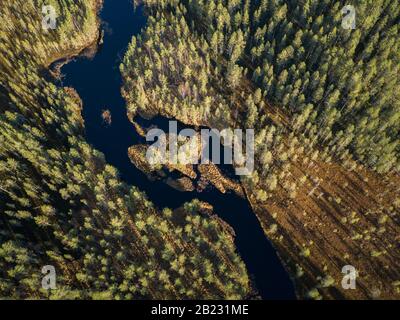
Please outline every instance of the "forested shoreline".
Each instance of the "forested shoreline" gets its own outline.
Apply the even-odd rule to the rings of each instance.
[[[187,0],[153,1],[143,1],[149,15],[148,25],[141,35],[133,38],[120,68],[125,80],[123,94],[127,102],[127,110],[131,119],[138,114],[149,116],[161,115],[191,125],[215,128],[254,128],[256,132],[256,169],[252,175],[241,179],[249,200],[267,235],[272,241],[295,279],[299,296],[307,298],[394,298],[399,296],[399,254],[396,249],[399,230],[399,100],[399,29],[400,5],[392,1],[333,1],[247,0],[193,1]],[[353,264],[359,271],[359,290],[346,290],[341,286],[342,266]],[[357,26],[354,30],[342,28],[342,7],[353,4],[357,14]]]
[[[217,128],[254,128],[256,134],[255,171],[240,181],[253,210],[295,283],[298,297],[308,299],[400,299],[399,213],[400,209],[400,138],[400,72],[400,2],[386,0],[363,1],[271,0],[136,0],[146,8],[148,23],[142,33],[132,39],[120,67],[124,81],[122,92],[130,121],[139,113],[148,117],[159,115],[190,125]],[[72,89],[58,86],[48,76],[47,67],[56,60],[77,54],[100,38],[98,14],[103,0],[3,0],[0,9],[0,208],[0,297],[19,299],[240,299],[256,297],[248,272],[235,247],[231,228],[213,214],[209,205],[195,200],[176,210],[155,207],[141,190],[122,182],[116,169],[106,163],[105,157],[85,141],[81,100]],[[59,14],[57,29],[44,32],[40,7],[53,4]],[[52,264],[57,271],[57,290],[43,290],[41,268]],[[344,290],[342,268],[351,264],[358,270],[357,290]],[[357,21],[355,30],[342,28],[342,8],[349,4],[355,5]]]
[[[57,8],[59,26],[54,30],[42,31],[42,18],[38,13],[46,1],[6,1],[1,4],[0,15],[3,22],[0,28],[0,276],[0,297],[8,299],[187,299],[191,298],[240,299],[253,294],[245,266],[236,252],[231,231],[213,215],[208,207],[197,201],[186,204],[178,210],[156,208],[146,196],[134,186],[128,186],[120,180],[117,170],[106,163],[104,155],[92,148],[85,140],[80,100],[70,89],[58,87],[43,75],[46,66],[62,57],[77,54],[98,38],[98,22],[96,16],[102,1],[56,0],[48,1]],[[57,290],[45,290],[42,286],[42,268],[45,264],[54,266],[57,273]]]

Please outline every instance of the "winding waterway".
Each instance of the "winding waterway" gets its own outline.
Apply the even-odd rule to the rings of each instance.
[[[236,233],[235,244],[248,270],[259,293],[263,299],[295,299],[293,284],[289,276],[282,265],[273,247],[264,234],[259,222],[250,207],[248,201],[241,198],[232,193],[222,194],[215,190],[207,190],[201,193],[193,192],[180,192],[173,189],[161,181],[151,181],[130,162],[127,153],[129,147],[141,141],[133,126],[127,118],[125,102],[120,93],[122,81],[119,69],[119,65],[132,36],[139,34],[146,24],[146,18],[141,7],[133,10],[132,0],[105,0],[101,16],[105,31],[104,42],[93,59],[79,58],[67,64],[62,68],[62,72],[65,76],[62,84],[76,89],[84,103],[83,114],[85,122],[86,136],[89,143],[105,154],[107,162],[118,169],[122,180],[129,184],[139,187],[159,207],[169,207],[173,209],[181,206],[185,202],[196,198],[209,203],[214,207],[214,212],[232,226]],[[106,126],[102,120],[101,115],[103,109],[110,109],[112,116],[112,125]]]

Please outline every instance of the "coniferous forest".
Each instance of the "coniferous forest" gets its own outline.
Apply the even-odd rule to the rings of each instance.
[[[137,187],[125,185],[119,178],[117,170],[106,163],[103,155],[86,143],[80,113],[80,101],[66,89],[57,87],[43,75],[49,60],[78,51],[97,38],[96,1],[52,1],[61,8],[65,19],[57,33],[45,35],[34,26],[35,7],[44,1],[7,1],[1,7],[1,18],[8,22],[1,26],[1,66],[0,193],[1,226],[0,231],[0,296],[5,298],[98,299],[122,299],[243,298],[250,293],[249,279],[245,268],[234,247],[231,233],[219,221],[203,212],[201,202],[187,203],[181,210],[157,209]],[[43,265],[55,265],[58,271],[58,291],[46,291],[41,288],[41,270]]]
[[[255,167],[251,175],[238,177],[244,199],[248,202],[294,284],[299,299],[400,299],[400,291],[400,2],[388,0],[302,0],[135,0],[135,6],[144,6],[147,23],[140,33],[133,36],[120,62],[119,71],[123,80],[121,91],[129,120],[161,116],[193,127],[255,129]],[[19,299],[245,299],[257,297],[257,288],[234,242],[235,234],[226,222],[217,217],[210,205],[196,199],[177,208],[159,207],[136,185],[123,182],[117,168],[108,164],[105,156],[86,140],[82,108],[86,107],[75,90],[58,84],[49,69],[55,61],[79,55],[84,49],[96,45],[101,37],[99,14],[103,0],[3,0],[0,9],[0,227],[0,297]],[[45,4],[53,4],[59,14],[57,28],[44,33],[36,12]],[[43,265],[54,265],[57,270],[57,290],[45,290],[40,286]],[[348,290],[343,284],[343,267],[348,265],[357,268],[357,290]],[[354,29],[344,26],[342,8],[349,5],[356,9]]]

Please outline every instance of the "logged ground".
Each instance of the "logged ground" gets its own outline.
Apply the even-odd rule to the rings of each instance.
[[[268,202],[261,204],[250,191],[248,197],[267,235],[272,241],[293,276],[300,296],[307,296],[312,289],[317,289],[323,298],[383,298],[388,299],[399,298],[399,283],[400,257],[399,246],[400,236],[399,213],[394,204],[395,199],[399,199],[399,176],[383,177],[364,169],[349,171],[336,163],[329,164],[318,161],[306,165],[301,161],[291,162],[290,172],[292,181],[299,181],[304,175],[308,179],[298,188],[296,197],[292,200],[286,191],[281,187]],[[344,265],[353,265],[358,271],[356,290],[344,290],[341,285],[343,276],[342,269]]]
[[[284,113],[285,108],[265,100],[264,107],[256,120],[256,127],[260,124],[274,125],[283,144],[277,143],[270,149],[274,159],[272,169],[278,178],[277,190],[269,190],[265,179],[243,179],[242,184],[249,200],[267,236],[272,242],[296,283],[299,298],[328,299],[400,299],[399,215],[400,201],[399,183],[399,173],[379,175],[361,166],[348,156],[341,159],[329,156],[323,149],[329,149],[329,145],[312,144],[305,134],[296,132],[292,125],[291,116]],[[191,66],[193,70],[208,67],[207,96],[212,98],[214,108],[219,112],[218,105],[221,101],[227,103],[230,117],[226,116],[229,128],[246,128],[246,116],[245,101],[249,94],[255,95],[256,89],[248,77],[243,77],[235,89],[230,90],[223,71],[226,61],[198,43],[196,34],[186,31],[182,38],[173,37],[176,22],[170,12],[163,12],[164,26],[168,31],[165,37],[154,36],[160,26],[153,21],[153,30],[145,31],[145,41],[139,41],[130,49],[123,74],[126,82],[123,90],[128,106],[128,113],[131,119],[137,114],[158,115],[177,119],[188,125],[203,126],[222,129],[227,123],[219,121],[217,112],[212,112],[205,118],[200,110],[202,99],[183,97],[179,90],[181,82],[188,81],[182,66]],[[357,269],[356,289],[344,289],[342,285],[342,267],[352,265]],[[186,40],[184,47],[192,49],[180,50],[186,54],[179,55],[170,53]],[[146,62],[159,57],[160,53],[164,54],[159,62],[160,68]],[[259,164],[260,154],[256,154],[256,171],[264,169]],[[166,74],[162,82],[156,77],[161,70]],[[210,57],[212,64],[204,63],[204,56]],[[157,46],[151,41],[146,41],[152,37],[157,38]],[[143,82],[141,86],[135,87],[138,77]],[[189,83],[196,83],[197,78],[192,76]],[[279,159],[285,152],[288,156],[283,161]],[[255,69],[246,64],[249,70]]]
[[[309,158],[315,149],[302,153],[297,153],[297,160],[289,159],[288,174],[266,202],[258,201],[255,194],[259,187],[249,188],[244,182],[242,185],[266,235],[272,242],[295,282],[298,296],[302,298],[347,299],[400,299],[400,253],[398,249],[400,240],[399,200],[400,194],[400,175],[380,175],[358,165],[353,170],[345,168],[339,161],[326,162],[318,158],[314,161]],[[343,277],[342,268],[347,265],[353,265],[358,273],[355,290],[345,290],[341,284]],[[285,119],[283,113],[267,103],[265,113],[272,123],[286,127],[290,131],[289,121]],[[293,199],[282,185],[283,182],[296,183],[296,195]],[[245,92],[251,92],[252,88],[247,79],[243,79],[242,87]],[[166,109],[158,112],[165,116],[172,116]],[[212,127],[209,122],[201,124]],[[194,124],[186,121],[187,126]],[[237,122],[232,128],[238,127]]]

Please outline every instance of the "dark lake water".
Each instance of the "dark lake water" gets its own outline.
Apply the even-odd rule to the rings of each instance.
[[[89,143],[105,154],[107,162],[118,169],[122,180],[131,185],[135,185],[145,192],[154,204],[159,207],[177,208],[186,202],[196,198],[209,203],[213,205],[215,213],[230,224],[236,232],[235,244],[262,299],[295,299],[294,288],[288,275],[277,256],[276,252],[264,234],[259,222],[250,207],[247,201],[233,194],[222,194],[215,190],[207,190],[201,193],[193,192],[180,192],[173,189],[161,181],[151,181],[130,162],[127,153],[129,147],[141,141],[134,128],[127,118],[125,103],[120,93],[122,81],[119,69],[119,65],[132,36],[140,33],[141,29],[146,26],[146,18],[141,7],[133,10],[132,0],[106,0],[101,15],[105,31],[104,42],[93,59],[79,58],[69,63],[62,68],[62,72],[65,76],[62,84],[76,89],[82,99],[84,105],[83,112],[86,130],[86,136]],[[111,126],[106,126],[101,118],[101,114],[103,109],[109,109],[112,114],[112,122]]]

